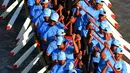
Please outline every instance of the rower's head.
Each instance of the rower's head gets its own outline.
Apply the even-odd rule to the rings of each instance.
[[[110,27],[106,27],[105,32],[105,39],[109,41],[112,35],[111,34],[112,32]]]
[[[53,13],[50,18],[51,20],[49,25],[51,26],[55,25],[58,21],[59,17],[58,13]]]
[[[66,61],[66,56],[65,52],[61,51],[58,53],[58,57],[56,58],[58,58],[58,62],[62,65],[64,65]]]
[[[57,32],[57,36],[65,36],[66,34],[64,30],[65,29],[59,29]]]
[[[119,61],[115,63],[114,66],[114,67],[117,72],[118,73],[120,73],[122,69],[122,65],[121,61]]]
[[[44,8],[43,12],[44,18],[46,22],[49,21],[49,17],[51,16],[51,9],[47,8]]]
[[[118,40],[113,40],[111,45],[111,49],[113,52],[117,49],[116,48],[120,46],[120,45]]]
[[[35,0],[36,5],[39,5],[40,4],[40,0]]]
[[[99,21],[103,21],[106,20],[106,13],[107,12],[103,11],[99,14]]]
[[[48,0],[44,0],[42,3],[43,8],[48,8],[48,5],[49,1]]]
[[[96,10],[100,10],[103,6],[103,1],[99,0],[96,0],[95,10],[96,8]]]
[[[116,48],[115,52],[114,50],[115,58],[118,62],[119,61],[121,60],[123,55],[123,51],[121,47],[117,47],[119,48]]]
[[[60,36],[59,36],[56,38],[58,49],[63,50],[65,48],[65,44],[64,37]]]

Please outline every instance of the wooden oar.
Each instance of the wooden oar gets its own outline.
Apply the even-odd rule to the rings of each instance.
[[[21,57],[17,60],[13,66],[14,69],[15,67],[15,69],[19,67],[24,61],[34,50],[37,46],[39,44],[36,43],[30,47]]]
[[[6,29],[9,30],[11,29],[19,14],[23,6],[24,2],[24,0],[22,0],[22,1],[16,10],[9,22]]]
[[[10,0],[4,0],[3,4],[2,4],[1,8],[4,9],[6,8]]]
[[[7,8],[6,11],[3,12],[0,16],[0,20],[4,19],[12,10],[16,7],[21,0],[17,0],[11,5],[9,5],[11,6]]]

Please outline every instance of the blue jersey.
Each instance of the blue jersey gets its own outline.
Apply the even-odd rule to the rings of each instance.
[[[52,54],[52,52],[58,48],[57,43],[57,41],[55,40],[53,41],[49,44],[47,49],[46,52],[46,53],[51,54]]]
[[[32,21],[35,22],[36,20],[43,11],[42,10],[42,6],[40,5],[35,5],[31,7],[30,12],[30,16],[32,17]]]
[[[59,29],[56,25],[52,26],[47,25],[47,29],[46,29],[44,34],[43,32],[41,37],[44,39],[46,39],[48,44],[54,40],[55,36],[56,36]]]

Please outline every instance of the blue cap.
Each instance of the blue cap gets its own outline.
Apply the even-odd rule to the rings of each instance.
[[[118,40],[114,40],[113,39],[112,44],[116,46],[120,46],[120,45]]]
[[[123,54],[123,49],[121,47],[117,47],[119,48],[116,48],[115,53],[118,54]]]
[[[121,71],[122,69],[122,63],[120,62],[116,62],[114,65],[114,67],[116,70],[117,71]]]
[[[58,22],[59,17],[58,13],[53,13],[51,16],[51,20],[54,20],[52,21]]]
[[[50,1],[46,0],[43,0],[42,3],[48,3]]]
[[[61,51],[58,53],[58,60],[66,60],[66,57],[65,52]]]
[[[57,45],[61,45],[64,41],[64,37],[60,36],[59,35],[56,39]]]
[[[96,3],[102,4],[103,1],[101,0],[96,0]]]
[[[105,30],[106,28],[105,24],[101,24],[103,25],[100,25],[101,29]]]
[[[44,16],[46,16],[50,17],[51,15],[51,9],[47,8],[46,7],[43,11]]]
[[[77,71],[73,69],[74,70],[69,70],[68,73],[77,73]]]
[[[112,33],[112,31],[110,27],[106,27],[105,31],[107,32],[105,33]]]
[[[106,11],[102,10],[100,14],[106,16]]]
[[[70,62],[66,64],[66,70],[72,70],[74,66],[74,63],[72,62]]]
[[[66,34],[63,29],[59,29],[57,33],[57,35],[62,36]]]

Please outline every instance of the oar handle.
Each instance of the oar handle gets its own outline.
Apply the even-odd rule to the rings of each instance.
[[[85,3],[89,6],[90,6],[90,3],[89,5],[88,0],[84,0]]]
[[[59,7],[54,13],[57,13],[60,9]]]
[[[110,67],[111,67],[114,72],[115,73],[117,73],[115,69],[112,65],[111,63],[108,63]]]
[[[67,28],[67,27],[71,22],[70,20],[63,28],[63,29]]]
[[[98,29],[99,27],[94,21],[91,21]]]
[[[78,62],[79,61],[77,57],[76,58],[74,61],[74,65],[73,70],[75,68]]]
[[[97,19],[95,18],[86,10],[81,6],[80,7],[80,8],[93,18],[95,20]]]

